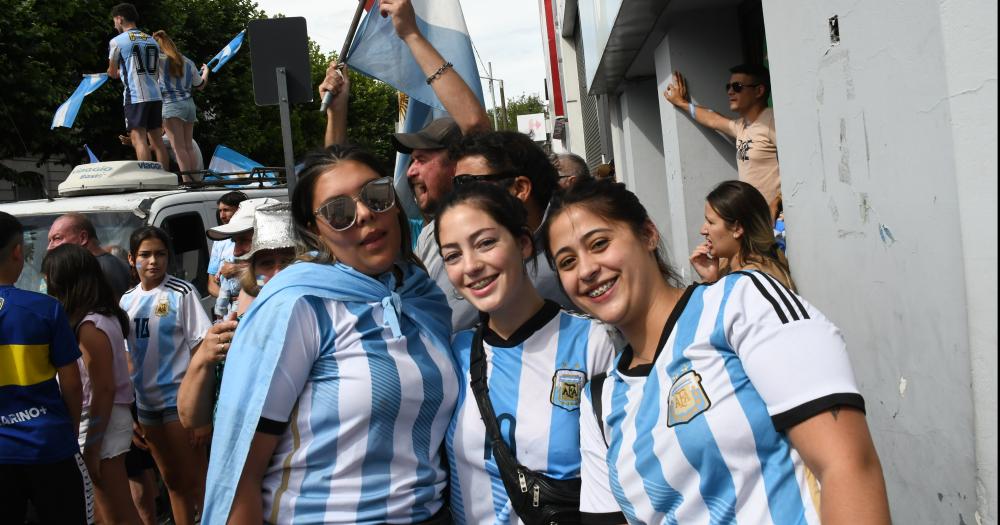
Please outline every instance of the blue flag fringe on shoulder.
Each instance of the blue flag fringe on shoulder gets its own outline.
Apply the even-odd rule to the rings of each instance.
[[[50,130],[59,127],[64,127],[71,128],[80,109],[84,98],[95,91],[105,83],[108,78],[106,73],[100,73],[98,74],[84,74],[83,79],[74,92],[65,103],[59,106],[54,115]]]

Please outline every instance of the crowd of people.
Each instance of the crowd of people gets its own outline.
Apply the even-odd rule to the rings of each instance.
[[[22,523],[27,500],[44,523],[150,523],[149,466],[160,472],[175,523],[611,523],[889,523],[883,477],[843,339],[836,326],[799,294],[773,228],[780,213],[780,192],[761,189],[778,175],[776,170],[721,183],[705,197],[704,241],[688,258],[702,282],[682,284],[662,249],[659,231],[638,196],[609,176],[594,177],[580,157],[551,158],[525,134],[490,130],[485,110],[459,75],[421,34],[409,0],[383,0],[380,4],[450,115],[415,133],[392,135],[397,150],[412,157],[406,176],[425,223],[415,240],[389,173],[375,156],[348,143],[349,79],[333,62],[318,91],[332,94],[324,149],[306,156],[289,204],[232,191],[219,198],[208,290],[217,300],[210,320],[192,284],[171,276],[171,238],[159,227],[141,227],[131,234],[127,266],[109,261],[85,215],[70,214],[54,222],[43,267],[49,297],[14,288],[24,263],[22,227],[13,216],[0,214],[0,501],[15,523]],[[680,74],[666,96],[700,122],[733,135],[759,134],[760,108],[739,111],[742,121],[728,121],[688,102]],[[766,100],[767,88],[758,69],[735,68],[729,89],[739,109],[743,95]],[[757,135],[737,154],[756,158]],[[116,26],[132,32],[127,15],[116,15]],[[115,289],[126,270],[130,289]]]

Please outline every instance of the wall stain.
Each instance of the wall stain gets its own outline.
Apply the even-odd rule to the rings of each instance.
[[[839,211],[833,198],[831,197],[828,201],[828,207],[834,222],[839,222]]]
[[[883,243],[887,246],[891,246],[897,242],[891,230],[884,224],[879,224],[879,231],[880,237]]]
[[[872,209],[869,202],[867,193],[859,193],[860,201],[859,207],[860,209],[860,217],[863,224],[867,224],[869,220],[869,216]]]
[[[865,151],[866,165],[866,173],[870,179],[871,172],[870,169],[870,152],[868,132],[867,127],[866,120],[866,116],[865,112],[862,112],[862,120],[864,136]]]
[[[851,185],[850,160],[850,149],[847,143],[847,130],[846,119],[842,118],[840,120],[840,141],[839,145],[840,153],[840,160],[838,168],[839,176],[840,180],[846,184]]]
[[[862,231],[852,230],[848,230],[840,229],[837,233],[838,238],[844,239],[845,238],[863,238],[867,235]]]

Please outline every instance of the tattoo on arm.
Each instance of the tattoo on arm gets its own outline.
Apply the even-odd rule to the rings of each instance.
[[[837,407],[833,407],[830,411],[831,414],[836,421],[839,417],[839,413],[841,409],[838,405]]]

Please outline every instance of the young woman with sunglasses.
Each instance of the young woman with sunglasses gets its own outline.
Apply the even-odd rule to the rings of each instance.
[[[700,232],[707,240],[693,250],[689,260],[696,271],[705,282],[711,283],[734,271],[745,270],[759,270],[778,281],[786,288],[796,291],[787,260],[779,247],[772,228],[767,203],[761,194],[752,186],[744,182],[732,180],[721,183],[708,194],[705,205],[705,221]]]
[[[481,326],[456,334],[451,347],[463,374],[463,392],[446,441],[452,473],[450,492],[455,523],[534,523],[530,516],[520,516],[512,499],[533,498],[535,494],[509,493],[500,470],[508,467],[490,444],[492,437],[483,419],[495,417],[503,439],[518,463],[539,473],[568,484],[575,490],[568,504],[578,521],[580,462],[579,425],[580,394],[588,378],[607,369],[615,352],[604,325],[563,311],[556,302],[543,299],[530,280],[528,267],[535,264],[535,244],[522,203],[501,187],[484,183],[459,185],[443,203],[435,219],[435,233],[447,274],[456,291],[480,312]],[[494,415],[483,413],[477,403],[474,385],[479,362]],[[541,509],[552,504],[539,494]],[[509,471],[508,484],[517,475]]]
[[[136,229],[130,237],[129,262],[140,283],[120,299],[120,306],[128,315],[131,322],[128,339],[139,424],[168,491],[175,521],[179,524],[194,524],[204,492],[206,459],[204,446],[198,446],[192,432],[184,428],[179,421],[177,409],[177,393],[193,352],[199,345],[211,325],[194,287],[189,283],[167,274],[171,256],[170,239],[165,231],[152,225]]]
[[[555,198],[543,230],[547,253],[571,299],[584,311],[619,328],[629,343],[606,376],[593,378],[581,407],[582,474],[585,521],[648,523],[731,523],[889,524],[889,514],[881,468],[865,421],[864,402],[858,391],[842,337],[836,327],[810,304],[757,271],[733,272],[714,285],[696,284],[682,289],[660,255],[658,232],[638,198],[619,183],[583,181]],[[593,516],[601,511],[590,506],[618,503],[624,514]]]
[[[206,522],[225,523],[446,523],[449,517],[443,494],[448,478],[442,466],[441,445],[458,396],[458,373],[449,351],[450,313],[443,294],[412,256],[406,219],[397,205],[392,182],[372,155],[352,146],[335,146],[307,157],[292,199],[292,216],[300,260],[271,279],[241,321],[228,356],[216,415],[206,501]]]
[[[96,509],[103,523],[139,524],[139,517],[132,502],[125,465],[125,455],[129,448],[132,436],[132,418],[130,408],[136,396],[129,375],[124,339],[130,324],[128,316],[119,306],[111,286],[105,278],[97,258],[81,246],[67,243],[50,250],[41,262],[48,292],[62,304],[76,335],[82,355],[78,362],[83,385],[83,399],[79,438],[82,454],[94,486]]]

